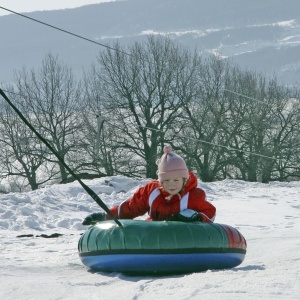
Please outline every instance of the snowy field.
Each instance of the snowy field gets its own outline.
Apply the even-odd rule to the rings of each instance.
[[[193,299],[300,299],[300,182],[263,184],[229,180],[224,181],[198,185],[206,191],[207,197],[217,208],[216,222],[230,225],[237,228],[246,238],[248,245],[246,257],[243,263],[236,268],[225,270],[210,270],[205,272],[172,276],[129,276],[118,273],[96,273],[89,270],[81,263],[77,251],[77,245],[80,235],[86,229],[80,223],[87,214],[98,210],[98,206],[77,183],[48,186],[42,189],[26,193],[12,193],[0,196],[0,235],[1,239],[0,250],[0,299],[110,299],[131,300],[154,299],[170,299],[174,300]],[[146,182],[124,177],[114,176],[85,182],[95,191],[109,207],[131,196],[135,189]],[[55,233],[64,234],[55,238],[42,238],[43,234],[48,236]]]

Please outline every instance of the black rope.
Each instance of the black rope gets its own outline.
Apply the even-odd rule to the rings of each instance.
[[[65,162],[60,156],[57,152],[36,130],[28,121],[18,109],[9,99],[0,87],[0,94],[13,109],[21,119],[36,135],[50,150],[57,158],[60,162],[68,171],[80,184],[84,189],[92,198],[105,212],[111,216],[113,220],[117,223],[118,226],[122,227],[122,225],[116,217],[114,216],[106,205],[94,191],[85,184],[82,181],[72,170]]]
[[[87,41],[93,43],[107,48],[114,51],[125,54],[125,55],[132,56],[132,55],[123,51],[95,41],[85,37],[79,35],[66,30],[60,28],[36,19],[30,17],[25,15],[0,6],[0,9],[2,9],[20,16],[26,18],[30,20],[41,24],[49,27],[60,31],[76,37]]]

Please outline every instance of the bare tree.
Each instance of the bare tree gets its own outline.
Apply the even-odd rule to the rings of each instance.
[[[204,181],[212,181],[218,179],[223,170],[226,166],[226,146],[228,143],[228,136],[226,133],[226,127],[230,114],[231,104],[224,96],[224,79],[229,71],[228,65],[220,60],[216,57],[212,57],[198,66],[197,75],[197,83],[190,88],[178,88],[183,103],[185,116],[186,117],[185,124],[182,128],[180,133],[182,140],[178,148],[185,154],[188,164],[196,170],[200,178]]]
[[[95,68],[93,76],[98,78],[99,86],[101,90],[102,105],[105,111],[105,115],[110,119],[111,124],[115,126],[112,138],[113,152],[126,150],[129,160],[124,157],[126,166],[137,171],[131,175],[138,175],[146,163],[145,175],[152,178],[156,178],[156,161],[159,149],[163,146],[169,131],[179,124],[182,104],[176,92],[176,86],[178,82],[184,75],[187,81],[191,77],[189,72],[193,72],[191,65],[195,63],[188,52],[184,50],[167,38],[161,38],[149,37],[145,44],[135,43],[127,52],[117,42],[114,46],[117,51],[109,49],[99,55],[99,67]],[[120,168],[115,171],[120,172]]]
[[[117,143],[118,139],[117,138],[119,125],[118,123],[106,108],[106,100],[103,91],[104,90],[103,85],[105,84],[97,75],[97,69],[95,65],[93,65],[88,74],[85,74],[84,108],[82,113],[84,136],[84,140],[86,143],[86,148],[85,148],[87,160],[86,164],[83,167],[85,171],[103,176],[110,176],[116,174],[131,175],[135,174],[136,165],[132,156],[130,155],[128,150],[119,147]]]
[[[299,140],[300,130],[299,124],[300,118],[300,102],[299,98],[294,98],[289,89],[280,87],[274,81],[270,83],[268,90],[268,97],[272,99],[272,103],[269,99],[269,101],[272,106],[273,120],[270,120],[270,127],[267,138],[268,140],[267,146],[268,154],[275,158],[271,161],[266,159],[262,163],[262,182],[268,182],[272,180],[287,180],[287,179],[300,177],[300,168],[299,159],[297,159],[298,149],[300,149],[300,144]]]
[[[48,152],[44,145],[37,139],[33,132],[32,132],[6,103],[2,103],[0,107],[0,134],[1,154],[0,152],[1,168],[0,173],[2,178],[9,178],[8,182],[13,178],[22,178],[27,179],[21,183],[20,189],[26,188],[28,184],[33,191],[46,182],[54,178],[57,174],[54,169],[54,165],[47,163],[46,158]],[[11,97],[14,98],[16,105],[17,99],[11,93]],[[27,112],[23,111],[23,114],[28,116]]]
[[[268,81],[260,75],[249,72],[242,72],[238,71],[235,75],[231,89],[237,92],[230,95],[231,101],[235,104],[230,114],[234,124],[240,124],[236,131],[232,127],[236,125],[228,126],[228,130],[235,133],[231,140],[230,147],[239,150],[232,152],[230,164],[234,165],[240,172],[239,178],[250,181],[257,181],[268,182],[271,180],[279,180],[278,161],[283,159],[286,160],[290,156],[288,148],[297,126],[297,118],[299,110],[295,105],[291,107],[290,97],[291,93],[288,89],[280,87],[275,80]]]
[[[63,160],[67,161],[75,169],[77,161],[73,161],[74,153],[78,152],[83,147],[80,136],[81,124],[81,119],[78,118],[81,105],[81,91],[80,87],[73,77],[71,69],[59,62],[58,57],[48,53],[43,61],[41,69],[37,72],[33,70],[29,72],[24,69],[16,75],[16,82],[18,94],[22,94],[23,100],[21,103],[22,109],[26,109],[30,111],[30,118],[34,124],[40,131],[40,132],[49,143],[53,147]],[[62,181],[66,179],[68,174],[64,167],[56,158],[48,156],[49,161],[54,162],[59,165],[60,172]]]

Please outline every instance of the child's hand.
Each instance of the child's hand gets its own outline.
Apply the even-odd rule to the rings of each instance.
[[[93,225],[97,223],[98,222],[105,221],[106,219],[106,214],[102,212],[98,213],[93,213],[89,215],[83,220],[82,225]]]
[[[186,209],[182,211],[178,214],[178,220],[184,222],[190,222],[201,221],[201,217],[199,215],[197,211],[190,209]]]

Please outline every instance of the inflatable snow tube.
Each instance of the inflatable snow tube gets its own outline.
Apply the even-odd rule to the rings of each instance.
[[[148,274],[152,273],[159,274],[172,274],[187,273],[203,271],[210,269],[221,269],[232,268],[242,263],[245,257],[246,251],[246,243],[245,239],[239,231],[231,226],[214,223],[204,223],[198,222],[192,223],[188,223],[173,221],[153,221],[131,220],[119,220],[124,227],[120,227],[113,221],[109,221],[101,222],[89,228],[81,237],[78,244],[78,249],[80,258],[83,264],[96,271],[109,272],[115,272],[139,274]]]

